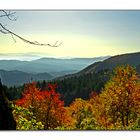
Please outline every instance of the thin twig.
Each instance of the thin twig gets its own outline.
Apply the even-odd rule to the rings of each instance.
[[[12,38],[16,44],[16,41],[13,35],[11,33]]]

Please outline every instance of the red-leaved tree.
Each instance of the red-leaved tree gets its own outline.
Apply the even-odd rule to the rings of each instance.
[[[25,88],[23,92],[23,97],[20,99],[16,101],[16,105],[18,105],[29,109],[33,112],[37,119],[37,120],[42,122],[44,126],[45,129],[54,129],[60,126],[63,126],[67,119],[65,114],[66,110],[64,107],[64,101],[60,100],[60,94],[55,90],[57,86],[56,84],[48,84],[47,89],[48,90],[42,91],[36,87],[36,83],[31,83],[26,85],[25,84]]]

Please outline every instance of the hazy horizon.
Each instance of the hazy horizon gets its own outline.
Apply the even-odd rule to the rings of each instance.
[[[84,59],[88,58],[86,59],[90,58],[94,58],[107,57],[112,57],[110,56],[105,56],[91,57],[68,57],[70,56],[64,57],[59,57],[49,56],[41,55],[34,53],[28,54],[30,53],[12,53],[4,54],[0,53],[0,60],[15,60],[26,61],[30,61],[39,59],[43,58],[47,58],[62,59],[67,59],[82,58],[86,58]]]
[[[140,31],[140,11],[59,11],[25,11],[16,11],[15,17],[16,16],[18,17],[17,21],[10,21],[4,18],[1,18],[1,21],[7,28],[23,37],[32,41],[37,41],[43,43],[48,43],[53,44],[57,41],[62,42],[62,46],[55,48],[47,46],[36,46],[25,43],[15,37],[16,44],[10,35],[0,34],[0,54],[26,54],[27,53],[32,55],[36,54],[42,57],[67,58],[90,58],[104,56],[111,56],[128,53],[139,52],[140,40],[139,41]],[[17,55],[13,55],[13,59]]]

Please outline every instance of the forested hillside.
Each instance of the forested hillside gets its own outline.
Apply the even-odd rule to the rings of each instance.
[[[112,71],[105,70],[97,73],[93,73],[85,74],[78,76],[76,76],[60,80],[52,80],[54,81],[48,83],[52,83],[57,83],[58,87],[56,89],[59,93],[63,94],[63,97],[65,105],[69,105],[75,98],[89,99],[90,95],[92,91],[96,91],[98,94],[101,91],[104,86],[104,85],[109,79],[112,75]],[[44,82],[37,82],[38,87],[42,89],[42,90],[45,89],[46,85],[48,84],[47,82],[43,81]]]
[[[137,72],[140,73],[140,65],[139,61],[135,62],[136,59],[137,61],[140,57],[140,53],[133,53],[129,54],[126,54],[112,57],[107,59],[102,62],[97,62],[91,65],[79,72],[74,74],[68,75],[66,75],[62,77],[56,78],[53,80],[48,81],[42,78],[45,78],[44,74],[40,80],[43,80],[37,82],[37,86],[43,90],[47,85],[49,83],[57,83],[58,87],[55,89],[61,94],[63,94],[64,103],[65,105],[69,105],[75,98],[89,99],[90,95],[92,91],[96,91],[98,94],[103,89],[106,82],[112,77],[113,73],[113,67],[116,65],[120,66],[124,65],[121,63],[129,64],[135,67]],[[11,93],[9,96],[9,90],[8,92],[8,96],[13,99],[16,98],[13,96],[16,96],[17,98],[17,95],[15,93],[12,97]],[[30,79],[31,77],[33,81],[35,81],[34,76],[29,75]],[[98,70],[101,65],[104,67],[100,70]],[[108,67],[104,68],[106,65],[107,63]],[[11,80],[14,79],[13,77]],[[15,76],[13,75],[12,75],[10,76]],[[30,80],[31,79],[27,80],[30,81]]]
[[[140,130],[140,112],[139,108],[140,104],[140,80],[135,69],[128,65],[124,65],[115,68],[109,79],[100,75],[100,77],[97,74],[95,79],[90,75],[86,76],[91,78],[94,82],[96,78],[101,78],[103,78],[103,82],[99,83],[99,87],[101,86],[102,90],[97,88],[95,85],[95,89],[91,89],[90,96],[85,98],[83,93],[83,99],[79,97],[80,94],[75,97],[72,102],[67,103],[68,106],[65,105],[63,100],[65,95],[62,94],[61,86],[65,84],[64,80],[61,84],[56,82],[46,84],[45,81],[42,83],[34,83],[34,82],[24,85],[23,89],[21,89],[21,95],[20,99],[13,100],[12,103],[13,114],[17,124],[16,129],[19,130]],[[108,75],[108,71],[105,71],[100,74]],[[75,86],[71,84],[71,88],[66,87],[70,90]],[[97,81],[93,84],[97,85]],[[81,88],[85,85],[80,85],[82,86],[78,88]],[[78,82],[76,87],[79,86]],[[88,79],[85,83],[88,83]],[[80,82],[83,84],[85,82]],[[106,83],[104,80],[107,80]],[[68,83],[67,86],[70,86]],[[85,93],[87,92],[85,89]],[[97,90],[98,92],[94,91]]]

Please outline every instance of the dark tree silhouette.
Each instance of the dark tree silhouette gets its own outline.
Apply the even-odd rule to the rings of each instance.
[[[1,82],[1,78],[0,80],[0,130],[16,130],[16,123],[13,116],[12,111],[11,107],[10,109],[10,105],[9,101],[4,93],[2,84]]]
[[[6,28],[6,25],[3,25],[0,21],[0,32],[4,34],[10,34],[15,42],[17,41],[13,38],[16,37],[20,39],[26,43],[28,43],[32,45],[44,46],[57,47],[61,45],[63,43],[59,43],[57,40],[54,44],[44,43],[40,43],[37,41],[31,41],[26,39],[12,31]],[[0,10],[0,18],[7,18],[11,21],[16,21],[17,19],[17,17],[15,17],[15,12],[8,11],[2,10]]]

